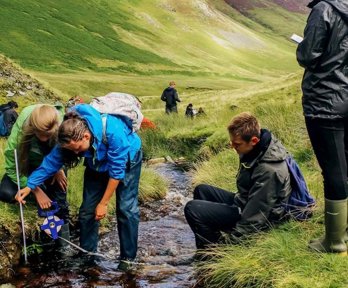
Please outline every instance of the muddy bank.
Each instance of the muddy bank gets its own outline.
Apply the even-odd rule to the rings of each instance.
[[[194,237],[184,218],[183,211],[184,204],[190,199],[191,189],[190,174],[174,164],[157,164],[153,166],[155,170],[169,181],[170,185],[169,192],[165,199],[146,204],[141,206],[141,220],[139,228],[139,244],[137,269],[129,274],[122,273],[116,270],[119,245],[115,222],[111,231],[102,234],[98,249],[109,259],[98,259],[92,263],[79,256],[68,257],[64,259],[52,251],[48,253],[43,253],[34,259],[30,259],[31,268],[23,266],[16,269],[16,275],[6,282],[17,287],[91,287],[113,285],[110,287],[194,287],[195,281],[193,267],[190,259],[195,250],[194,243]]]
[[[13,234],[8,229],[4,227],[0,227],[0,284],[2,279],[8,279],[14,276],[15,272],[12,267],[14,263],[18,263],[20,258],[21,250],[21,239],[22,235],[20,232]],[[15,231],[21,231],[20,225],[18,223],[18,229]]]

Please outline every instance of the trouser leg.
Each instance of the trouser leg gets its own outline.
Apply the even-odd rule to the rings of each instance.
[[[116,211],[118,231],[120,242],[120,258],[123,259],[133,260],[136,256],[138,245],[138,230],[140,214],[139,212],[138,201],[139,181],[140,177],[142,160],[142,151],[140,150],[136,155],[134,159],[130,162],[126,172],[125,178],[120,182],[116,192]]]
[[[194,200],[188,202],[185,207],[185,216],[187,221],[195,235],[197,249],[200,249],[205,247],[210,244],[217,243],[221,236],[221,231],[228,231],[233,229],[236,223],[240,218],[239,210],[236,206],[232,206],[234,203],[234,198],[235,194],[213,186],[202,184],[194,188]]]
[[[0,185],[0,201],[6,202],[9,203],[14,203],[15,201],[15,195],[16,195],[18,191],[18,187],[16,183],[12,182],[12,180],[5,174],[2,179]]]
[[[98,239],[99,221],[95,220],[95,211],[96,207],[102,198],[106,189],[109,177],[107,172],[103,173],[99,173],[90,169],[91,168],[86,167],[84,174],[83,197],[83,201],[80,208],[79,213],[80,235],[80,246],[84,249],[91,252],[97,252]]]

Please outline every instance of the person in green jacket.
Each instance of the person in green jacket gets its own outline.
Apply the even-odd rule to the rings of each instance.
[[[222,231],[229,233],[232,241],[237,242],[249,235],[269,228],[271,223],[278,223],[289,218],[285,217],[287,213],[283,204],[287,202],[292,191],[290,180],[290,175],[286,160],[288,153],[282,144],[266,129],[261,129],[259,122],[253,115],[245,112],[236,116],[228,126],[231,147],[237,152],[240,158],[240,165],[236,180],[237,192],[233,193],[220,188],[205,184],[198,185],[194,190],[194,199],[188,202],[185,207],[185,216],[195,236],[197,249],[203,249],[210,245],[222,241]]]
[[[48,154],[56,144],[59,125],[64,115],[64,106],[55,106],[43,104],[35,104],[27,107],[23,109],[16,121],[9,136],[5,150],[5,173],[0,184],[0,201],[11,203],[16,203],[15,197],[18,191],[17,180],[15,157],[14,150],[17,150],[20,181],[20,187],[25,187],[27,183],[27,176],[39,166],[43,160],[44,156]],[[43,209],[51,208],[51,202],[56,201],[60,209],[56,214],[59,218],[63,219],[65,224],[62,227],[60,232],[66,239],[69,234],[69,228],[68,224],[69,218],[69,209],[66,197],[67,180],[65,171],[61,169],[50,179],[43,184],[39,186],[33,191],[37,204]]]

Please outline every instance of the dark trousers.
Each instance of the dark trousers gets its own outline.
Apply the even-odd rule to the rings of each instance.
[[[196,247],[199,249],[205,248],[210,244],[218,243],[221,236],[221,231],[231,231],[240,219],[239,207],[234,206],[234,198],[235,194],[231,192],[215,187],[208,185],[201,184],[194,188],[194,200],[189,201],[186,205],[184,210],[186,219],[192,230],[195,236],[196,242]]]
[[[348,118],[336,120],[315,119],[305,118],[308,133],[317,159],[321,169],[324,181],[324,194],[326,199],[333,200],[342,200],[347,198],[348,192],[347,180],[348,132]]]
[[[174,113],[178,113],[176,104],[175,106],[166,106],[165,109],[165,113],[167,114]]]
[[[138,234],[139,216],[138,198],[139,182],[141,169],[142,155],[141,149],[136,155],[133,161],[127,164],[128,166],[126,170],[125,178],[119,184],[116,191],[116,213],[120,246],[120,258],[123,259],[133,260],[136,256],[138,245]],[[86,166],[84,176],[83,201],[79,211],[80,233],[80,243],[81,247],[88,251],[97,252],[98,239],[99,221],[95,221],[95,211],[96,207],[102,198],[108,184],[109,176],[109,172],[97,172]]]
[[[66,224],[69,219],[69,206],[67,200],[67,194],[65,190],[64,192],[56,182],[53,185],[49,184],[53,181],[51,177],[50,179],[46,180],[45,183],[39,186],[52,201],[56,201],[60,209],[55,215],[64,220]],[[0,201],[11,203],[15,203],[15,197],[18,191],[17,183],[15,183],[5,174],[2,179],[0,185]]]

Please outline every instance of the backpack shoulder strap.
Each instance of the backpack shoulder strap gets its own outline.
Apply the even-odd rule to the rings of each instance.
[[[106,135],[107,118],[107,114],[101,114],[102,122],[102,141],[106,146],[108,143]]]

